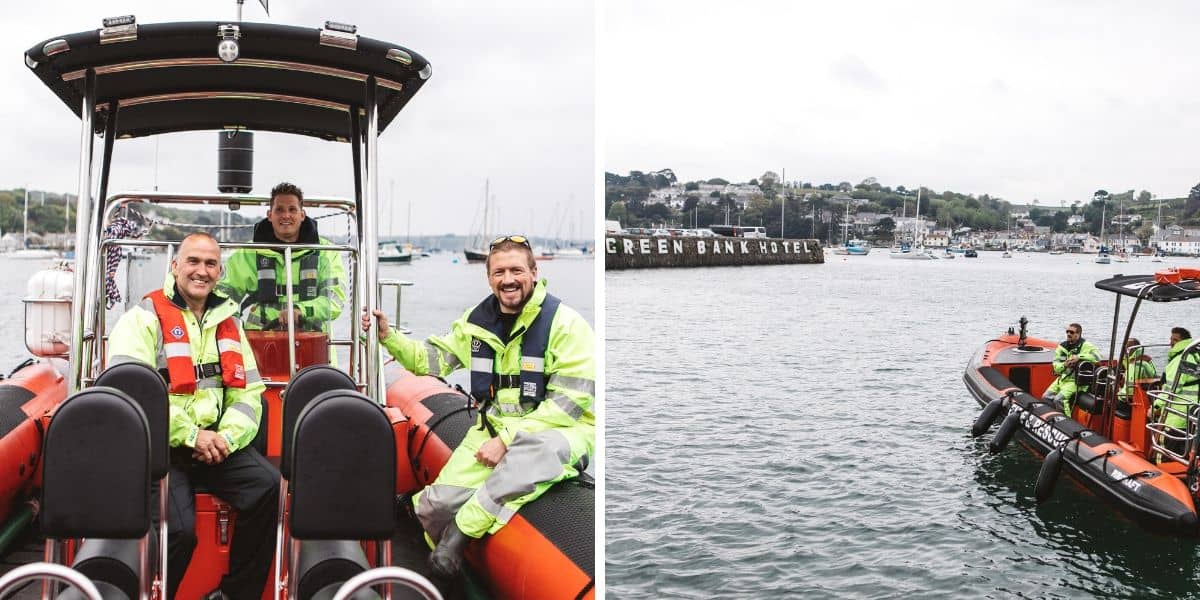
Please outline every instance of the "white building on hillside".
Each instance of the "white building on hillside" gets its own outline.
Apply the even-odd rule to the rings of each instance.
[[[1182,235],[1167,235],[1162,239],[1154,242],[1156,248],[1168,254],[1195,256],[1200,255],[1200,236]]]
[[[938,248],[947,248],[950,244],[950,234],[949,230],[942,229],[929,232],[924,239],[924,246]]]

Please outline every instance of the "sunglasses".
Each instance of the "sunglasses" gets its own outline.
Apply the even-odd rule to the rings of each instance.
[[[1078,332],[1077,332],[1073,330],[1066,330],[1066,334],[1071,335],[1078,335]]]
[[[510,235],[496,238],[497,239],[492,240],[489,246],[489,250],[494,250],[499,245],[505,242],[511,242],[519,244],[531,249],[530,241],[525,236],[519,235]]]

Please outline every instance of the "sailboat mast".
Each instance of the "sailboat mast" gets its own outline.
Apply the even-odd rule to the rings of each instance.
[[[1123,200],[1123,196],[1119,202],[1119,216],[1118,220],[1120,231],[1120,252],[1124,252],[1125,240],[1124,235],[1125,221],[1124,223]]]
[[[913,243],[915,247],[919,236],[918,231],[918,223],[920,218],[919,207],[920,209],[921,191],[921,186],[919,186],[914,217],[914,232]]]
[[[1101,220],[1100,241],[1102,249],[1105,245],[1105,229],[1106,211],[1105,213],[1106,206],[1106,202],[1102,200],[1102,216]]]

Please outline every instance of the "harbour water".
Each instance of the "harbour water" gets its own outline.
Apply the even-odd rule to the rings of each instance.
[[[1172,265],[1200,266],[1200,259],[1096,265],[1091,256],[981,253],[978,259],[894,261],[879,249],[864,257],[828,256],[825,265],[627,271],[606,273],[606,591],[609,598],[892,598],[1081,598],[1200,597],[1200,546],[1195,541],[1149,534],[1067,479],[1042,507],[1032,497],[1040,461],[1017,443],[995,456],[968,430],[979,409],[961,381],[971,353],[1025,315],[1033,336],[1061,340],[1065,324],[1078,321],[1089,339],[1108,354],[1114,296],[1095,289],[1094,282],[1117,273],[1147,273]],[[1178,303],[1143,307],[1134,333],[1144,343],[1166,343],[1171,325],[1182,325],[1200,334],[1200,306]]]
[[[379,278],[412,281],[414,286],[403,288],[401,324],[412,330],[414,336],[442,335],[448,331],[451,322],[490,293],[483,264],[466,264],[460,254],[440,253],[427,258],[416,259],[410,264],[385,264],[380,267]],[[25,283],[35,271],[53,266],[55,260],[13,260],[0,253],[0,268],[7,272],[9,284],[0,290],[0,330],[11,332],[0,340],[0,351],[7,360],[0,363],[0,371],[7,373],[29,354],[24,346],[24,312],[20,300],[25,294]],[[578,259],[573,260],[546,261],[539,264],[539,276],[548,280],[548,289],[581,314],[590,323],[594,323],[594,259]],[[381,303],[389,316],[394,314],[394,290],[384,290]],[[334,335],[344,335],[351,321],[347,313],[340,320]],[[162,282],[161,270],[145,275],[143,281]],[[163,269],[161,261],[154,264],[153,269]],[[114,310],[108,318],[115,319],[117,314]],[[462,373],[462,383],[469,379]]]

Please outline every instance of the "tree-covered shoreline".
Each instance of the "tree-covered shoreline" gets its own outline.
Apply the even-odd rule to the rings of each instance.
[[[76,195],[35,190],[30,189],[27,197],[25,188],[17,188],[0,191],[0,232],[20,234],[23,230],[23,222],[26,196],[29,202],[28,227],[30,235],[42,236],[69,233],[74,234],[77,206]],[[192,223],[202,227],[218,227],[221,223],[220,212],[212,210],[191,210],[160,206],[153,207],[156,218],[161,221],[175,223]],[[156,240],[179,239],[196,228],[185,229],[164,224],[154,227],[147,237]],[[228,238],[232,241],[249,241],[251,234],[248,228],[232,229]],[[247,218],[234,213],[231,225],[246,225],[256,222],[258,218]]]
[[[843,220],[863,213],[878,217],[869,235],[877,241],[891,240],[898,218],[915,216],[917,191],[901,185],[891,187],[868,177],[858,184],[782,181],[773,171],[739,185],[722,178],[679,182],[671,169],[650,172],[632,171],[626,176],[605,172],[605,215],[627,227],[702,227],[725,223],[727,211],[730,223],[765,227],[770,236],[780,236],[782,211],[784,237],[811,237],[824,240],[840,239]],[[1184,197],[1155,199],[1147,190],[1112,193],[1100,188],[1091,197],[1057,205],[1035,201],[1018,205],[991,195],[921,188],[920,216],[938,228],[955,230],[965,227],[977,232],[1002,231],[1012,227],[1016,214],[1054,233],[1069,232],[1100,234],[1102,219],[1108,235],[1122,234],[1144,238],[1150,237],[1161,204],[1162,228],[1173,224],[1185,226],[1200,225],[1200,183]],[[1121,205],[1132,223],[1114,228],[1112,221]],[[717,191],[716,185],[737,192]]]

